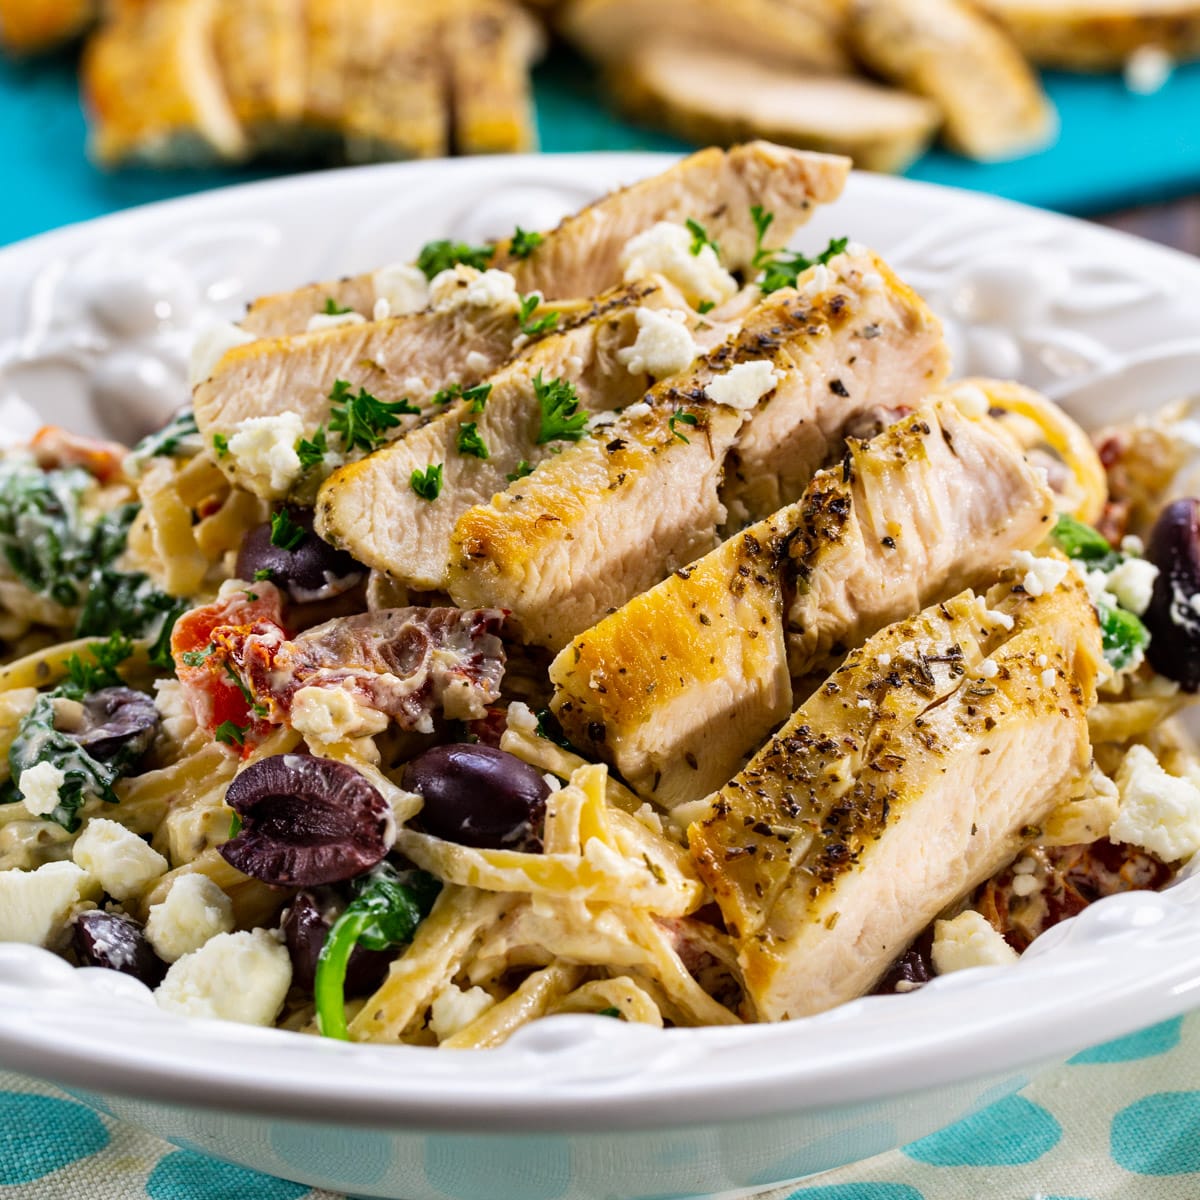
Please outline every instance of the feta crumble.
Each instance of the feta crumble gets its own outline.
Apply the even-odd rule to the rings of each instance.
[[[638,334],[633,345],[618,351],[617,358],[632,374],[647,373],[657,380],[684,371],[696,357],[698,350],[687,327],[687,315],[679,310],[662,311],[640,306],[636,311]]]
[[[274,415],[249,418],[237,424],[228,440],[228,453],[235,459],[240,470],[252,478],[258,489],[269,498],[284,498],[302,472],[302,465],[295,446],[305,433],[304,421],[292,410]]]
[[[480,986],[464,990],[451,983],[433,999],[430,1009],[429,1028],[441,1042],[464,1029],[495,1004],[493,997]]]
[[[308,686],[296,691],[290,710],[290,723],[295,730],[300,733],[312,744],[326,746],[354,738],[380,733],[388,726],[389,718],[384,714],[361,705],[351,693],[343,689]]]
[[[709,398],[715,402],[744,411],[751,409],[766,395],[775,388],[781,378],[780,374],[768,360],[755,360],[736,364],[726,372],[713,378],[704,388]]]
[[[1136,845],[1153,853],[1167,863],[1188,858],[1200,848],[1200,789],[1191,780],[1171,775],[1165,771],[1151,751],[1146,746],[1134,745],[1126,754],[1115,780],[1120,797],[1120,810],[1108,834],[1113,841]]]
[[[1154,564],[1144,559],[1131,557],[1127,559],[1107,574],[1105,587],[1123,608],[1139,616],[1143,614],[1149,606],[1159,570]]]
[[[254,341],[254,336],[231,322],[217,321],[202,327],[196,335],[190,355],[188,379],[189,388],[193,388],[211,378],[219,362],[229,350]]]
[[[1015,566],[1026,571],[1021,584],[1030,596],[1038,597],[1057,588],[1066,577],[1071,568],[1070,560],[1043,556],[1035,556],[1030,551],[1017,551],[1014,557]]]
[[[109,895],[120,902],[131,898],[168,870],[168,861],[140,837],[116,821],[104,818],[91,818],[74,844],[72,858],[76,864],[95,878]]]
[[[387,302],[389,316],[404,316],[424,310],[430,304],[430,286],[423,271],[410,264],[397,263],[386,266],[374,272],[372,280],[377,301],[382,300]]]
[[[24,806],[30,814],[36,817],[48,816],[58,807],[60,790],[66,781],[66,774],[59,768],[48,761],[38,763],[22,772],[17,782]]]
[[[494,308],[503,311],[517,312],[520,307],[520,296],[514,277],[506,272],[492,268],[482,272],[474,268],[460,263],[434,277],[430,285],[430,297],[434,311],[449,312],[466,307]]]
[[[961,384],[954,387],[951,393],[951,398],[961,413],[965,416],[976,419],[985,417],[988,413],[990,405],[987,397],[981,388],[973,384]]]
[[[730,299],[738,290],[737,282],[722,266],[711,245],[705,244],[698,254],[691,254],[692,236],[684,225],[662,221],[632,237],[624,246],[619,259],[625,282],[634,282],[656,274],[665,278],[683,293],[689,304],[696,306],[702,303],[720,304]]]
[[[83,900],[99,898],[100,890],[94,879],[76,864],[68,862],[51,862],[31,871],[13,869],[0,871],[0,942],[18,942],[43,947],[67,920],[74,906]]]
[[[465,364],[467,370],[477,374],[485,373],[491,365],[487,356],[477,350],[471,350],[466,357]]]
[[[261,1026],[272,1025],[281,1009],[291,983],[292,969],[288,950],[266,930],[257,929],[247,932],[221,933],[173,964],[154,995],[159,1008],[185,1016],[220,1019]]]
[[[150,907],[144,933],[155,951],[166,963],[172,963],[198,949],[218,934],[232,932],[235,924],[231,899],[215,882],[203,874],[196,873],[178,876],[163,901]]]
[[[974,967],[1011,965],[1017,961],[1018,955],[1007,943],[999,932],[979,913],[973,910],[967,910],[950,920],[939,920],[935,922],[932,960],[935,970],[939,975]]]

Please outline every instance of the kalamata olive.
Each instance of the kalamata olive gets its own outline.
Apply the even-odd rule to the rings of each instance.
[[[1182,499],[1165,506],[1155,523],[1146,550],[1146,558],[1160,569],[1150,603],[1142,618],[1151,636],[1147,657],[1154,669],[1165,677],[1177,681],[1185,691],[1194,692],[1200,685],[1200,607],[1193,607],[1193,601],[1200,593],[1200,499]]]
[[[226,803],[242,817],[242,828],[236,837],[219,848],[226,861],[245,874],[274,886],[307,887],[347,880],[368,870],[385,856],[393,839],[393,819],[389,803],[367,779],[345,763],[308,755],[288,754],[257,760],[240,773],[227,788]]]
[[[321,898],[308,891],[298,893],[285,915],[283,925],[285,940],[293,964],[293,985],[310,993],[313,988],[318,958],[328,933],[342,905],[333,900],[327,905],[321,904]],[[345,989],[346,995],[364,995],[374,991],[382,981],[395,954],[388,951],[371,951],[359,944],[352,952],[347,967]]]
[[[93,693],[82,702],[83,722],[81,727],[70,731],[70,736],[86,749],[90,756],[99,761],[109,761],[119,754],[129,763],[136,761],[149,749],[160,723],[160,717],[150,696],[126,687],[109,687]]]
[[[933,978],[932,956],[933,930],[930,926],[918,938],[891,966],[874,990],[874,994],[885,994],[904,993],[916,990]]]
[[[539,771],[508,752],[482,744],[449,744],[432,748],[405,766],[402,786],[423,796],[424,804],[419,816],[420,825],[429,833],[460,844],[482,848],[540,850],[540,833],[550,789]]]
[[[299,509],[287,509],[284,514],[294,527],[292,534],[297,540],[293,549],[271,541],[276,522],[269,521],[255,527],[245,536],[237,557],[236,572],[240,579],[247,581],[266,577],[286,591],[296,603],[309,603],[330,599],[353,588],[365,577],[366,569],[347,553],[330,546],[313,531],[312,511]],[[285,526],[276,536],[276,541],[289,541]]]
[[[157,987],[168,967],[154,952],[138,924],[129,917],[94,910],[82,913],[76,919],[73,937],[74,948],[81,965],[111,969],[132,976],[152,988]]]

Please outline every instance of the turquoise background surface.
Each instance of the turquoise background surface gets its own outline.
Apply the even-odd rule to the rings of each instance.
[[[1095,213],[1141,202],[1161,200],[1200,189],[1200,63],[1180,68],[1161,91],[1151,96],[1132,95],[1118,77],[1047,76],[1047,87],[1062,116],[1063,132],[1055,148],[1013,163],[981,166],[935,149],[908,172],[914,178],[991,192],[1028,203],[1074,213]],[[107,173],[90,166],[84,150],[86,127],[79,103],[73,56],[63,55],[24,63],[0,62],[0,144],[4,187],[0,188],[0,244],[129,206],[235,182],[264,178],[269,172],[256,169],[156,173],[142,169]],[[587,63],[559,49],[535,73],[542,148],[551,152],[611,149],[684,150],[686,143],[624,123],[609,111]]]

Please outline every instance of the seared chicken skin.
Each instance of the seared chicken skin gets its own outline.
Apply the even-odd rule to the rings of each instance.
[[[1099,625],[1080,579],[1064,569],[1062,583],[1036,597],[1016,583],[998,584],[984,602],[969,592],[883,630],[845,662],[736,778],[716,795],[708,815],[689,828],[690,848],[736,942],[747,989],[760,1019],[779,1020],[820,1012],[867,992],[914,937],[941,911],[1011,861],[1037,825],[1088,768],[1091,756],[1086,719],[1102,658]]]
[[[766,515],[799,496],[814,472],[839,445],[845,425],[874,405],[913,406],[944,380],[949,365],[937,321],[916,295],[870,252],[855,252],[804,273],[796,287],[772,293],[750,312],[738,333],[683,373],[654,387],[639,404],[490,501],[464,513],[454,534],[450,592],[459,604],[503,607],[510,610],[528,640],[554,649],[716,545],[728,511],[741,520]]]
[[[1053,495],[991,417],[967,417],[950,401],[939,401],[908,416],[869,441],[851,440],[841,467],[814,477],[802,499],[743,532],[683,571],[676,573],[576,638],[549,668],[557,690],[551,706],[572,743],[615,766],[634,791],[669,808],[699,799],[728,781],[744,759],[792,709],[792,677],[801,678],[892,621],[967,587],[993,581],[1016,550],[1033,548],[1044,538],[1053,514]]]
[[[775,215],[764,244],[769,248],[780,247],[810,216],[814,206],[833,202],[840,195],[849,171],[849,159],[792,150],[764,142],[753,142],[725,151],[713,147],[693,155],[663,173],[610,194],[560,223],[525,258],[512,254],[506,242],[497,247],[490,265],[512,273],[522,293],[537,291],[554,300],[594,296],[622,283],[621,252],[629,239],[661,221],[680,223],[690,218],[704,223],[709,235],[720,245],[723,265],[731,272],[748,268],[758,245],[750,209],[756,203]],[[261,299],[251,309],[242,325],[257,336],[273,336],[300,331],[331,297],[340,306],[369,317],[380,294],[373,274],[315,284]]]

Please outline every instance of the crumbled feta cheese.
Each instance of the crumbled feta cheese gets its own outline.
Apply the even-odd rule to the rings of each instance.
[[[657,380],[684,371],[696,357],[698,350],[687,327],[687,314],[677,310],[662,311],[640,306],[636,312],[638,335],[633,345],[618,351],[617,358],[633,374],[647,373]]]
[[[239,423],[228,440],[228,452],[235,459],[240,470],[253,478],[261,490],[271,498],[283,498],[303,471],[295,444],[303,437],[305,430],[303,419],[292,410],[278,414],[249,418]]]
[[[935,922],[932,961],[936,972],[940,975],[973,967],[1011,965],[1017,961],[1018,955],[1007,943],[1002,936],[978,911],[966,910],[951,920],[939,920]]]
[[[824,263],[818,263],[809,270],[806,280],[801,288],[802,292],[810,297],[814,297],[827,290],[832,286],[836,278],[835,274]]]
[[[890,666],[892,659],[892,655],[887,652],[881,652],[876,659],[878,665],[882,668]]]
[[[1030,551],[1018,551],[1014,556],[1015,565],[1026,572],[1021,584],[1030,596],[1038,597],[1057,588],[1063,581],[1071,568],[1070,560],[1046,556],[1042,557],[1034,556]]]
[[[1145,547],[1142,539],[1136,535],[1131,534],[1123,537],[1120,544],[1121,551],[1127,555],[1139,557],[1143,555]]]
[[[215,882],[203,874],[196,873],[178,876],[163,901],[150,907],[144,933],[155,951],[166,963],[171,963],[196,950],[218,934],[231,932],[235,925],[231,899]]]
[[[164,736],[175,743],[183,743],[197,728],[196,717],[188,698],[188,693],[177,679],[155,680],[154,687],[154,703],[161,720],[161,731]]]
[[[989,657],[982,660],[979,665],[979,674],[986,679],[991,679],[997,676],[999,669],[998,665],[994,660]]]
[[[221,1019],[254,1025],[269,1026],[275,1021],[291,984],[292,968],[288,950],[265,929],[257,929],[247,932],[221,933],[207,941],[201,948],[184,956],[171,966],[154,996],[160,1008],[185,1016]]]
[[[1044,653],[1038,655],[1036,659],[1037,666],[1044,669],[1048,664],[1048,656]]]
[[[715,402],[741,410],[751,410],[762,398],[775,388],[781,378],[780,374],[768,360],[755,360],[736,364],[726,372],[713,378],[705,387],[706,395]]]
[[[1037,868],[1036,860],[1029,856],[1025,855],[1014,863],[1011,868],[1014,875],[1031,874],[1035,873]]]
[[[639,419],[650,414],[652,410],[648,403],[641,401],[630,406],[623,411],[622,416],[626,418]]]
[[[876,272],[868,272],[863,274],[862,279],[862,285],[865,290],[870,291],[882,290],[884,286],[884,281],[882,276]]]
[[[1126,754],[1115,780],[1121,802],[1119,812],[1108,834],[1113,841],[1136,845],[1148,850],[1167,862],[1188,858],[1200,848],[1200,789],[1191,780],[1171,775],[1165,771],[1153,753],[1146,746],[1134,745]]]
[[[211,378],[220,360],[229,350],[256,340],[253,335],[228,321],[218,321],[203,327],[197,332],[190,355],[188,380],[189,388],[193,388]]]
[[[537,718],[532,709],[524,703],[519,701],[513,701],[506,710],[506,723],[507,729],[520,733],[536,735],[538,726]]]
[[[1105,586],[1123,608],[1140,616],[1148,609],[1159,570],[1154,564],[1144,559],[1130,557],[1107,574]]]
[[[290,710],[290,724],[311,743],[318,745],[329,745],[350,739],[377,734],[386,729],[389,722],[387,715],[360,704],[353,694],[344,689],[309,686],[296,691]]]
[[[60,790],[66,781],[66,775],[60,768],[47,761],[38,763],[22,772],[16,783],[25,807],[31,815],[38,817],[50,815],[58,806]]]
[[[310,316],[306,325],[306,332],[316,332],[346,326],[366,323],[366,318],[357,312],[334,313],[318,313]]]
[[[0,871],[0,942],[15,942],[44,946],[67,920],[73,907],[85,899],[99,898],[100,889],[95,880],[76,864],[67,862],[51,862],[29,872],[13,869]]]
[[[430,297],[435,311],[447,312],[464,307],[496,308],[515,312],[519,310],[521,299],[514,277],[506,272],[492,268],[482,272],[474,268],[460,263],[434,277],[430,285]]]
[[[1047,668],[1041,672],[1040,679],[1041,684],[1044,689],[1049,689],[1053,687],[1056,679],[1056,674],[1055,670],[1051,668]]]
[[[372,280],[376,297],[386,301],[389,309],[388,315],[403,316],[422,311],[430,304],[430,288],[424,272],[412,265],[399,263],[386,266],[373,273]]]
[[[169,869],[167,860],[133,832],[118,822],[104,818],[91,818],[74,844],[72,855],[74,862],[95,878],[109,895],[120,901],[133,897]]]
[[[1041,885],[1035,876],[1030,874],[1022,874],[1014,877],[1011,886],[1014,895],[1024,898],[1032,895],[1040,889]]]
[[[430,1009],[429,1028],[441,1042],[465,1028],[495,1004],[493,997],[481,987],[474,987],[464,991],[452,983],[433,999]]]
[[[981,418],[987,415],[990,405],[987,397],[981,388],[973,384],[959,384],[954,387],[951,393],[951,398],[961,413],[969,418]]]
[[[682,291],[689,304],[696,306],[702,303],[720,304],[731,298],[738,290],[737,282],[721,265],[718,257],[710,245],[704,245],[698,254],[691,254],[692,236],[685,226],[668,222],[659,222],[630,239],[621,251],[620,262],[626,282],[634,282],[656,274],[664,277]]]
[[[384,297],[379,297],[374,303],[372,309],[372,320],[377,322],[388,319],[391,315],[391,306],[389,300]]]
[[[1143,45],[1135,50],[1126,61],[1123,74],[1126,88],[1133,93],[1141,95],[1149,95],[1161,90],[1170,77],[1174,66],[1173,59],[1166,51],[1156,45]]]
[[[490,361],[487,356],[477,350],[472,350],[467,354],[465,365],[468,370],[476,374],[481,374],[486,372],[490,366]]]

